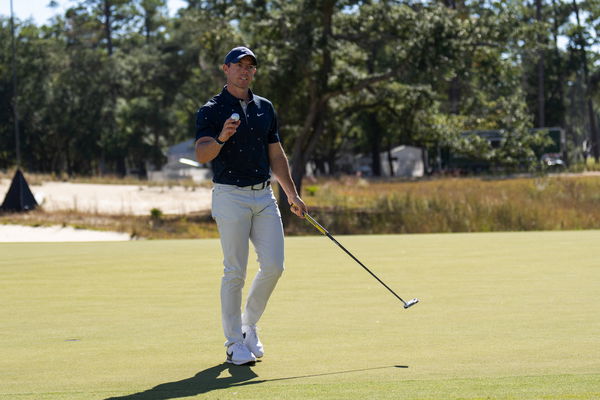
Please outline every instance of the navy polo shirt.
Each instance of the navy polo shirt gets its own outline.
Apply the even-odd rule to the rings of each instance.
[[[248,186],[263,182],[270,178],[270,167],[268,149],[269,143],[276,143],[280,141],[276,114],[272,103],[265,98],[255,95],[250,91],[250,101],[247,105],[245,113],[239,99],[230,94],[225,86],[221,92],[210,100],[198,110],[196,118],[196,139],[207,136],[214,138],[218,137],[226,120],[234,113],[239,113],[241,122],[235,134],[226,141],[216,158],[212,160],[213,182],[241,186]]]

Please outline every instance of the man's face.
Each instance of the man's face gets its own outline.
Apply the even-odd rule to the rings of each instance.
[[[246,56],[237,63],[232,63],[223,65],[223,69],[226,76],[228,85],[231,85],[241,89],[248,89],[256,72],[256,66],[254,65],[252,57]]]

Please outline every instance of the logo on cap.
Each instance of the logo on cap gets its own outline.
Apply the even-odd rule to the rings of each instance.
[[[247,56],[251,56],[256,66],[257,62],[257,59],[255,55],[251,50],[246,47],[236,47],[229,51],[224,60],[224,64],[234,63],[238,63],[241,59]]]

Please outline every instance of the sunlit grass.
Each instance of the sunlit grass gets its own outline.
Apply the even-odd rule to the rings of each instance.
[[[452,178],[404,182],[368,181],[362,178],[338,182],[328,181],[310,185],[304,200],[314,209],[313,213],[336,227],[340,233],[366,232],[371,233],[397,233],[401,232],[418,233],[526,230],[590,229],[600,228],[600,177],[594,176],[547,177],[506,179]],[[301,231],[302,225],[293,224]]]
[[[266,356],[252,368],[226,365],[220,314],[219,291],[223,268],[220,242],[214,239],[81,243],[0,243],[0,297],[2,305],[0,400],[165,400],[169,399],[344,400],[452,400],[457,399],[531,400],[600,399],[599,279],[600,231],[586,231],[342,236],[337,238],[404,299],[419,298],[421,302],[409,310],[329,240],[320,236],[287,238],[286,245],[286,269],[259,325]],[[252,252],[248,269],[246,292],[258,267]]]
[[[411,181],[389,180],[370,180],[351,177],[304,182],[302,196],[310,208],[310,213],[333,233],[357,234],[366,233],[422,233],[600,229],[600,176],[567,175],[514,178],[440,178]],[[47,212],[40,210],[28,213],[0,215],[0,223],[35,225],[60,225],[125,232],[134,237],[164,239],[218,237],[216,226],[209,213],[180,215],[115,216],[74,211]],[[290,234],[312,234],[316,231],[305,221],[291,217],[286,223],[286,231]]]

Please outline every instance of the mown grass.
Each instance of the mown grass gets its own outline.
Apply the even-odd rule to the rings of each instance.
[[[222,255],[218,239],[81,243],[0,243],[0,292],[2,328],[1,336],[0,400],[72,400],[261,399],[426,400],[481,399],[600,399],[599,279],[600,231],[585,231],[341,236],[337,238],[404,298],[420,297],[421,303],[408,310],[333,243],[320,236],[287,238],[286,245],[286,270],[259,325],[267,354],[254,368],[225,365],[219,301]],[[258,267],[251,255],[246,290]]]

